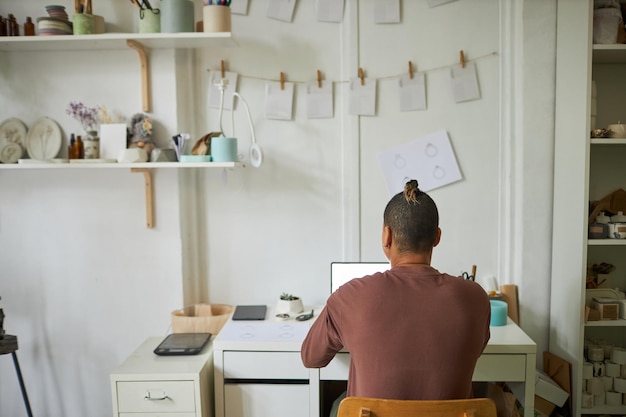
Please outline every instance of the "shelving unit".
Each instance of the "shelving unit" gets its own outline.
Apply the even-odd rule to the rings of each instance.
[[[142,92],[143,112],[151,111],[150,88],[150,75],[147,49],[199,49],[211,47],[231,47],[237,45],[230,32],[206,33],[111,33],[87,35],[34,36],[0,37],[0,52],[5,53],[39,52],[48,51],[85,51],[133,49],[139,53],[142,84]],[[166,168],[171,169],[207,168],[230,169],[245,166],[238,162],[214,162],[192,163],[183,162],[129,163],[84,163],[46,163],[0,164],[0,170],[65,169],[129,169],[134,173],[143,173],[145,180],[146,208],[146,224],[148,228],[154,227],[153,208],[153,194],[152,169]]]
[[[557,16],[557,52],[555,126],[555,155],[550,330],[549,351],[571,363],[571,382],[572,416],[605,414],[626,415],[626,405],[612,406],[604,404],[583,408],[583,394],[586,390],[586,380],[583,374],[583,364],[585,360],[585,338],[604,339],[616,346],[626,346],[626,320],[606,320],[585,323],[586,284],[587,268],[590,263],[605,262],[616,265],[616,269],[610,276],[608,288],[626,288],[626,241],[618,239],[588,239],[589,202],[597,200],[620,188],[626,188],[626,178],[622,161],[626,156],[626,139],[591,138],[592,80],[597,84],[597,128],[606,128],[609,124],[626,122],[626,108],[619,102],[626,94],[626,80],[621,75],[626,69],[626,45],[593,45],[593,0],[572,2],[567,0],[559,0]]]
[[[196,49],[211,47],[230,47],[238,45],[230,32],[218,32],[214,33],[158,33],[154,34],[130,33],[111,33],[88,35],[37,36],[31,37],[22,36],[16,37],[0,37],[0,51],[15,52],[50,51],[70,51],[116,49],[126,49],[128,40],[139,42],[145,47],[151,49],[183,48]]]
[[[0,170],[18,170],[41,169],[118,169],[123,168],[128,169],[143,168],[147,169],[168,168],[182,169],[191,168],[236,168],[246,166],[242,163],[238,162],[147,162],[145,163],[40,163],[18,164],[0,164]]]

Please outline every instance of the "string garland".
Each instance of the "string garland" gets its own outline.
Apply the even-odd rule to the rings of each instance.
[[[266,78],[238,73],[238,76],[244,78],[257,80],[271,82],[279,82],[282,80],[278,79]],[[474,62],[498,55],[498,51],[493,51],[493,52],[479,56],[475,58],[465,60],[465,62]],[[425,70],[417,71],[419,73],[428,73],[450,68],[454,65],[444,65],[438,67],[430,68]],[[397,78],[406,73],[404,72],[393,75],[375,77],[376,80],[393,79]],[[313,81],[311,80],[302,81],[298,80],[284,81],[295,84],[301,84],[305,85]],[[350,83],[351,80],[340,80],[336,81],[329,81],[335,84],[339,84]],[[220,69],[212,69],[210,68],[206,71],[220,71]],[[371,76],[366,78],[372,78]],[[221,68],[222,72],[223,68]]]

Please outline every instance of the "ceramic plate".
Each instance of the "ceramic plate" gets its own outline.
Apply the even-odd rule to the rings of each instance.
[[[22,121],[16,118],[9,118],[4,121],[0,126],[0,149],[4,144],[11,143],[15,143],[20,145],[25,150],[27,131],[26,127]]]
[[[59,152],[62,144],[61,130],[55,121],[46,117],[44,117],[37,120],[28,132],[26,140],[26,148],[29,156],[33,159],[43,160],[55,158]]]
[[[17,143],[9,142],[0,146],[0,162],[5,163],[17,163],[19,159],[23,153],[23,149],[21,145]]]

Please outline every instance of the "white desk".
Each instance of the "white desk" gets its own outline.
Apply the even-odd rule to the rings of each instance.
[[[301,344],[313,320],[307,322],[277,321],[269,308],[266,321],[228,321],[214,341],[214,372],[216,417],[276,417],[299,416],[320,417],[320,383],[324,381],[336,381],[347,380],[349,365],[349,352],[340,352],[327,367],[319,369],[308,369],[303,366],[300,355]],[[491,328],[491,338],[476,366],[473,381],[490,381],[523,382],[525,386],[524,403],[526,417],[534,417],[534,390],[536,359],[536,344],[515,324],[509,320],[509,325]]]

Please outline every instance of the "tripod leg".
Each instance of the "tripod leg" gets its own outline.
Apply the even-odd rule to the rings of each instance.
[[[11,352],[15,368],[17,374],[22,395],[28,416],[32,417],[32,413],[27,394],[17,357],[16,352]]]

